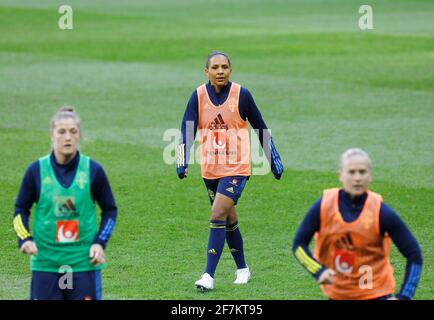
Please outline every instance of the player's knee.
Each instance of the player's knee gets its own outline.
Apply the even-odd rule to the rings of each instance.
[[[217,206],[213,206],[212,208],[212,212],[211,219],[214,220],[220,220],[224,221],[227,219],[229,212],[230,211],[224,208],[225,207]]]
[[[233,217],[229,216],[227,219],[227,223],[230,225],[231,225],[237,222],[238,221],[237,217]]]

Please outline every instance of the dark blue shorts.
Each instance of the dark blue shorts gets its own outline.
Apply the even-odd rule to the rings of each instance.
[[[31,290],[31,300],[102,300],[101,273],[100,269],[95,271],[78,272],[70,273],[68,279],[66,273],[47,272],[37,271],[32,271]]]
[[[230,176],[217,179],[203,179],[205,183],[208,193],[209,198],[212,206],[214,201],[216,193],[222,194],[232,199],[235,205],[237,204],[238,200],[241,196],[243,190],[249,177],[250,176]]]

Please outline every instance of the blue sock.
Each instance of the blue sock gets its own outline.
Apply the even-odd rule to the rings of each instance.
[[[228,244],[229,248],[234,259],[238,269],[246,268],[247,266],[245,262],[243,246],[243,241],[238,224],[238,220],[234,223],[226,226],[226,240]]]
[[[205,272],[209,274],[210,276],[214,278],[215,271],[225,244],[226,222],[218,220],[210,220],[210,233],[208,245],[207,261],[206,270]]]

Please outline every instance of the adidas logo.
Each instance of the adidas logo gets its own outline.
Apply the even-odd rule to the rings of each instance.
[[[228,128],[223,119],[221,115],[222,114],[218,114],[218,116],[210,123],[209,128],[210,130],[219,129],[228,129]]]
[[[208,253],[213,254],[217,254],[216,250],[213,248],[214,249],[210,249],[208,252]]]
[[[235,253],[239,251],[238,250],[234,248],[231,248],[230,251],[231,253]]]
[[[75,206],[73,202],[73,199],[69,198],[67,198],[66,201],[63,199],[59,201],[62,201],[58,203],[57,212],[58,215],[63,215],[63,216],[67,215],[70,216],[75,215],[77,214]]]
[[[231,193],[234,193],[234,191],[233,187],[229,187],[231,188],[228,188],[225,190]]]

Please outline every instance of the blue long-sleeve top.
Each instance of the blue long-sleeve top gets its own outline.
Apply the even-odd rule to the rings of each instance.
[[[388,234],[401,253],[407,259],[405,278],[401,290],[396,296],[401,299],[411,299],[414,295],[421,274],[422,258],[421,250],[417,241],[408,228],[395,211],[383,202],[380,208],[379,227],[382,235]],[[322,197],[312,205],[298,229],[293,241],[293,250],[294,254],[299,247],[313,260],[317,263],[319,263],[312,255],[309,249],[309,245],[315,233],[320,231],[320,210]],[[349,223],[356,220],[360,214],[367,198],[367,193],[357,197],[352,197],[342,189],[339,192],[339,210],[344,221]],[[322,266],[317,272],[311,273],[317,280],[326,267]]]
[[[90,162],[90,170],[91,182],[90,186],[92,199],[97,202],[102,211],[101,214],[101,221],[99,229],[94,239],[94,243],[99,243],[105,248],[113,230],[117,215],[117,208],[108,179],[101,165],[91,159]],[[25,242],[32,239],[29,228],[29,222],[30,212],[33,204],[38,202],[41,188],[39,161],[35,161],[29,166],[24,175],[18,195],[15,204],[14,217],[20,215],[23,224],[27,231],[28,237],[22,239],[18,236],[18,243],[20,247]],[[50,160],[57,179],[62,186],[66,188],[71,185],[75,177],[79,162],[79,151],[76,155],[68,164],[57,164],[53,153],[51,153]]]
[[[245,88],[241,86],[238,107],[241,118],[251,124],[252,128],[256,130],[261,146],[264,146],[264,133],[268,129],[256,104],[250,92]],[[182,139],[181,144],[185,144],[185,150],[183,163],[187,164],[188,162],[190,150],[197,132],[198,124],[198,100],[197,91],[194,90],[188,102],[183,118],[181,126]],[[229,81],[227,85],[223,87],[218,94],[209,81],[206,85],[206,89],[209,97],[214,105],[220,105],[225,102],[229,94],[232,83]],[[192,135],[188,136],[189,139],[187,141],[187,130],[193,130]],[[193,124],[193,128],[187,128],[188,123]],[[275,150],[274,144],[271,139],[271,148]]]

